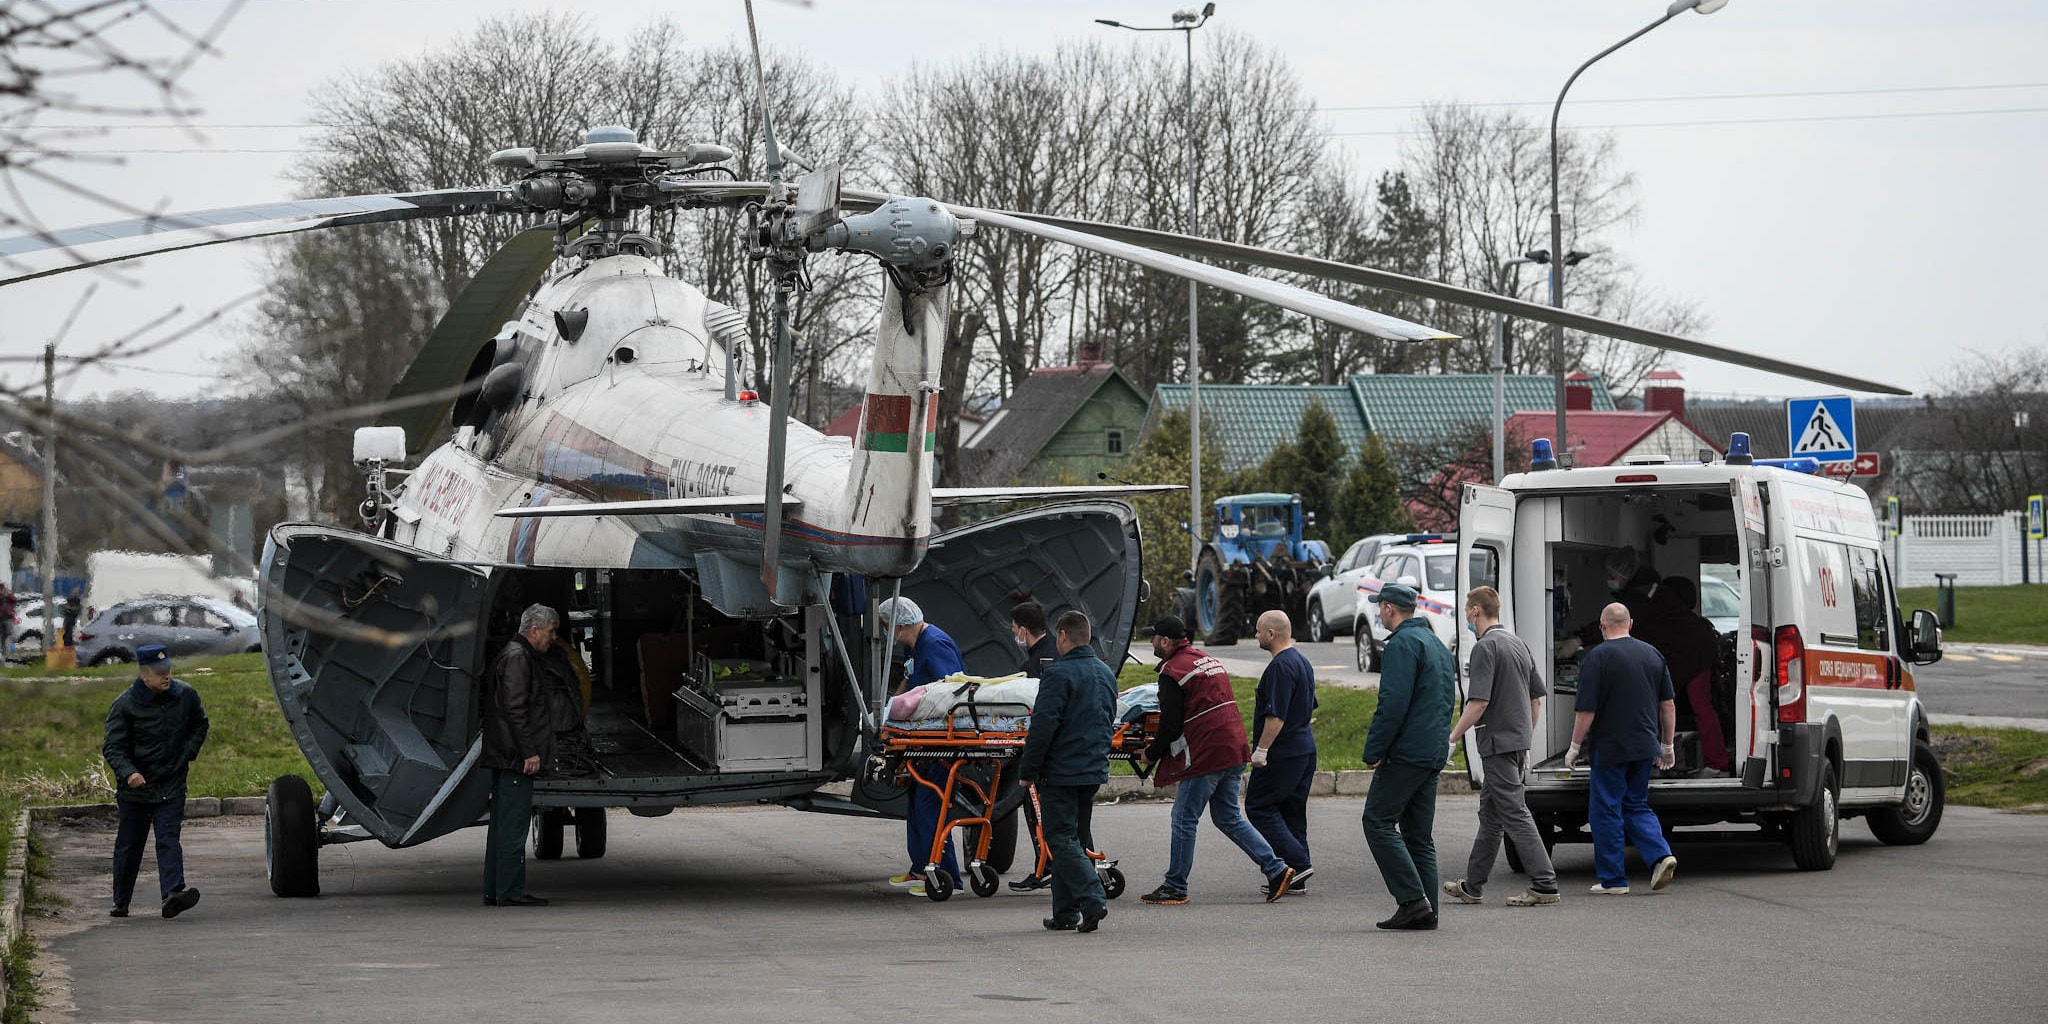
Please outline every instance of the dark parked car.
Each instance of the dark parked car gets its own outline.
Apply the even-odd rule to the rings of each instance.
[[[76,650],[79,664],[91,665],[134,661],[136,648],[151,644],[164,644],[173,658],[260,651],[260,639],[256,616],[225,601],[204,597],[152,597],[123,602],[103,611],[78,629]]]

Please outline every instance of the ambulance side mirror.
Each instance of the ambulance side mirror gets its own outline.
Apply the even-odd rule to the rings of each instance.
[[[1911,638],[1907,659],[1915,664],[1932,664],[1942,659],[1940,618],[1930,611],[1922,609],[1914,612],[1912,617]]]

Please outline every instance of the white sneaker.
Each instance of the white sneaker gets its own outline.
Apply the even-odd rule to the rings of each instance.
[[[1652,869],[1652,890],[1659,891],[1665,889],[1671,883],[1677,864],[1675,856],[1667,855],[1656,862]]]
[[[1592,894],[1601,895],[1627,895],[1631,892],[1629,886],[1625,884],[1614,887],[1609,887],[1600,883],[1596,883],[1587,890]]]

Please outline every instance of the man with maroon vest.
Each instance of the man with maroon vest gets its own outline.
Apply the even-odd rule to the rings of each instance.
[[[1177,616],[1165,616],[1148,631],[1159,663],[1160,729],[1142,756],[1148,764],[1156,765],[1155,786],[1178,785],[1173,809],[1169,868],[1160,887],[1140,898],[1145,904],[1186,904],[1200,816],[1206,806],[1214,824],[1257,864],[1265,877],[1267,902],[1278,901],[1286,892],[1294,873],[1243,815],[1240,805],[1241,775],[1251,755],[1245,725],[1224,666],[1191,643],[1186,625]]]

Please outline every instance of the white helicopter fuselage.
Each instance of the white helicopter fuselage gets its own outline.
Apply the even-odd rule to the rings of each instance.
[[[772,407],[748,395],[727,399],[726,348],[705,322],[712,306],[696,288],[663,274],[656,262],[636,255],[599,258],[562,274],[539,291],[508,331],[513,355],[498,361],[524,367],[517,400],[457,429],[456,437],[429,454],[396,492],[384,532],[390,538],[461,561],[534,566],[614,568],[702,568],[706,555],[760,565],[762,514],[505,518],[493,513],[511,507],[764,494]],[[857,438],[830,437],[795,420],[788,424],[782,565],[811,571],[899,577],[916,566],[929,540],[937,372],[947,299],[944,285],[907,298],[886,283],[874,363]],[[566,338],[555,314],[588,311],[583,329]]]

